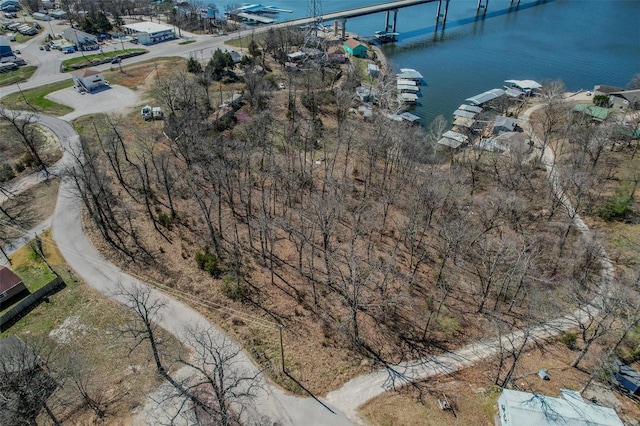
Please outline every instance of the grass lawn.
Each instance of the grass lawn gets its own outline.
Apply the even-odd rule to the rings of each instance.
[[[13,109],[31,110],[34,106],[39,112],[56,116],[61,116],[72,112],[73,108],[50,101],[44,97],[48,94],[72,86],[74,82],[67,80],[11,94],[0,99],[0,103],[5,106],[9,106]]]
[[[76,69],[94,65],[95,64],[103,63],[106,60],[110,60],[118,56],[126,55],[131,53],[140,52],[145,53],[149,51],[139,48],[134,49],[129,49],[114,51],[108,51],[103,53],[93,54],[85,54],[82,56],[68,59],[62,62],[62,67],[63,71],[72,71]]]
[[[62,424],[130,424],[132,413],[146,402],[146,396],[160,384],[148,345],[143,343],[133,351],[134,341],[120,332],[124,325],[134,317],[130,311],[77,279],[69,269],[47,230],[41,237],[46,258],[63,278],[67,287],[50,297],[48,303],[42,303],[2,335],[18,335],[28,343],[49,339],[55,349],[48,361],[51,369],[66,368],[65,357],[68,352],[76,356],[88,367],[91,389],[94,394],[106,396],[107,423],[98,420],[93,412],[79,399],[73,386],[66,382],[57,389],[53,397],[70,403],[66,404],[54,404],[52,408]],[[158,336],[163,348],[170,350],[179,348],[180,344],[168,333],[160,329]],[[27,249],[16,258],[16,262],[31,262]],[[46,424],[44,417],[40,417],[38,423]]]
[[[0,86],[5,86],[26,81],[34,74],[37,69],[37,66],[24,66],[15,70],[0,74]]]
[[[262,33],[246,36],[244,37],[231,39],[225,42],[225,44],[238,48],[248,48],[249,44],[252,39],[256,41],[256,43],[260,46],[264,43],[268,35],[267,31]]]

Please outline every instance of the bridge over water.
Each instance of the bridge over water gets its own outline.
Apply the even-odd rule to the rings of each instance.
[[[342,39],[345,39],[346,25],[347,19],[359,17],[379,13],[386,12],[385,31],[389,31],[396,32],[398,13],[399,9],[430,3],[438,2],[438,7],[436,15],[436,26],[442,19],[442,25],[445,26],[450,0],[397,0],[373,5],[324,14],[320,17],[310,17],[287,21],[277,24],[277,26],[300,26],[314,24],[319,24],[322,22],[330,21],[341,22]],[[489,0],[478,0],[476,11],[486,13]],[[519,4],[521,0],[509,0],[513,3]],[[393,11],[393,22],[390,21],[390,15]]]

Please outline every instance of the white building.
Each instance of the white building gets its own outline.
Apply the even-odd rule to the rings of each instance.
[[[176,38],[173,28],[171,27],[152,22],[141,22],[124,25],[125,34],[136,37],[141,44],[146,45],[152,44]]]
[[[85,68],[83,69],[77,70],[71,73],[74,82],[74,86],[77,90],[82,91],[91,92],[102,87],[106,85],[102,72],[98,70],[91,68]]]
[[[600,406],[584,400],[578,392],[565,389],[561,389],[561,398],[552,397],[507,389],[503,389],[502,393],[498,400],[500,422],[502,426],[552,426],[556,425],[569,426],[623,426],[622,422],[612,408]]]

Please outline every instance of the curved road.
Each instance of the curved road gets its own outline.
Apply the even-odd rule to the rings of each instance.
[[[52,236],[70,267],[88,284],[108,296],[126,305],[126,299],[114,293],[120,284],[127,289],[146,285],[108,262],[96,249],[83,231],[81,216],[82,207],[81,202],[75,193],[74,182],[68,177],[62,177],[56,207],[51,220]],[[266,416],[281,425],[346,425],[351,424],[343,415],[332,413],[310,398],[300,398],[287,395],[280,389],[270,384],[264,379],[264,384],[256,399],[256,411],[261,415]],[[213,327],[203,316],[184,304],[169,298],[151,287],[152,297],[166,304],[158,321],[159,325],[168,330],[184,343],[188,344],[185,328],[196,326],[206,329]],[[68,122],[52,117],[38,114],[34,117],[39,123],[49,128],[58,136],[64,151],[61,167],[74,167],[74,153],[80,153],[80,141],[79,136]],[[245,353],[241,351],[241,358],[236,366],[242,370],[254,375],[260,371]],[[221,337],[222,332],[216,329]]]
[[[302,398],[285,395],[281,389],[267,383],[256,400],[257,411],[282,425],[342,425],[350,424],[347,418],[358,424],[363,424],[357,413],[358,406],[394,387],[413,381],[453,372],[495,355],[500,347],[497,338],[469,345],[453,352],[392,366],[352,379],[340,388],[328,394],[326,399],[338,414],[334,414],[310,398]],[[69,265],[85,282],[108,296],[125,303],[122,297],[115,295],[114,291],[119,283],[128,288],[145,284],[125,273],[107,261],[95,248],[82,230],[81,215],[82,207],[78,197],[74,195],[74,185],[69,178],[63,178],[60,187],[57,204],[51,223],[53,237]],[[206,328],[213,327],[207,320],[191,308],[153,289],[154,296],[167,305],[158,323],[187,345],[186,327],[196,325]],[[222,47],[225,41],[240,35],[216,37],[199,36],[196,42],[186,46],[170,43],[151,53],[132,59],[128,63],[146,60],[155,57],[176,55],[189,56]],[[60,119],[43,115],[37,115],[37,120],[57,134],[64,151],[61,166],[72,167],[74,162],[71,152],[80,152],[79,136],[69,123]],[[559,184],[554,167],[554,153],[547,146],[542,157],[556,195],[562,203],[578,229],[585,235],[589,234],[589,229],[574,210]],[[585,312],[576,311],[531,330],[529,339],[545,339],[575,327],[584,318]],[[41,75],[21,85],[23,89],[69,78],[66,74]],[[602,284],[605,288],[613,277],[613,267],[606,253],[601,247],[602,263]],[[258,369],[243,351],[240,368],[256,373]],[[514,332],[508,340],[517,345],[524,337],[522,332]],[[526,127],[532,111],[543,106],[539,105],[524,113],[522,121]],[[536,144],[541,145],[534,133],[529,131]],[[589,308],[594,312],[599,304],[594,302]],[[19,90],[13,89],[3,90],[3,94]],[[110,68],[106,65],[98,68]]]

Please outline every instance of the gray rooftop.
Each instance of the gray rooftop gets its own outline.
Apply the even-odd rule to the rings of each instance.
[[[561,390],[561,398],[551,397],[508,389],[504,389],[498,401],[501,421],[503,425],[534,426],[553,426],[557,425],[570,426],[623,426],[622,422],[613,409],[586,402],[582,398],[578,392],[565,389]]]
[[[464,101],[476,106],[484,104],[490,101],[498,98],[504,95],[505,91],[502,89],[492,89],[490,90],[470,98],[469,98]]]

